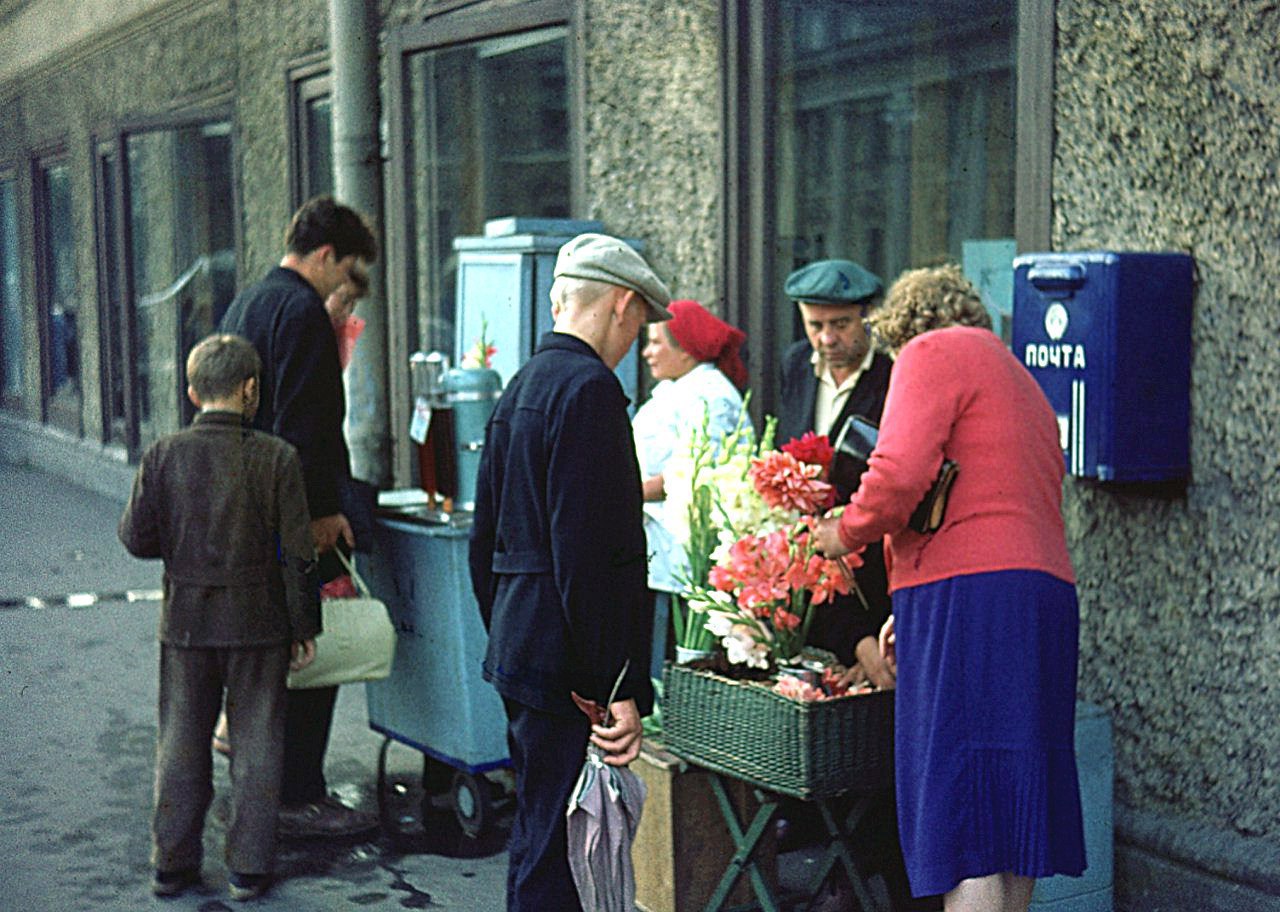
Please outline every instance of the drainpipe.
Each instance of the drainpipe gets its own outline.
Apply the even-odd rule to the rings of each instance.
[[[382,488],[391,484],[387,364],[388,356],[385,280],[386,247],[382,229],[379,121],[378,17],[376,0],[329,0],[333,97],[332,115],[335,197],[365,215],[373,222],[379,242],[379,258],[370,268],[370,292],[357,308],[366,324],[345,375],[346,407],[345,431],[350,450],[353,476]]]

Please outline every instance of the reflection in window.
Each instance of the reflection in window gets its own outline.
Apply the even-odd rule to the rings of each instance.
[[[452,246],[455,237],[482,234],[485,220],[503,216],[568,217],[570,202],[570,177],[566,72],[566,29],[556,27],[416,53],[409,58],[410,123],[405,130],[410,146],[410,222],[407,235],[415,239],[410,267],[411,324],[418,337],[409,341],[409,348],[453,350],[456,261]]]
[[[329,94],[308,99],[304,106],[305,130],[305,163],[306,183],[303,200],[321,195],[333,193],[334,187],[332,145],[332,101]]]
[[[961,261],[964,241],[1013,237],[1014,159],[1014,0],[956,0],[946,3],[850,4],[841,0],[781,0],[776,16],[776,228],[774,273],[780,281],[795,267],[819,258],[844,257],[859,261],[890,283],[903,269],[948,260]],[[777,326],[780,345],[797,336],[789,308]]]
[[[41,218],[38,240],[42,281],[43,365],[46,381],[46,419],[78,434],[80,427],[81,379],[77,316],[75,257],[69,168],[65,162],[43,163],[37,170],[37,188]]]
[[[16,181],[11,178],[0,178],[0,405],[9,408],[20,409],[22,397],[24,353],[20,261],[18,246],[18,228],[16,204]]]
[[[222,122],[132,134],[126,137],[127,183],[130,216],[129,251],[133,277],[132,317],[136,322],[137,347],[130,365],[137,394],[139,436],[142,446],[160,435],[177,429],[192,411],[185,395],[184,357],[192,346],[216,327],[235,290],[235,270],[231,132],[229,123]]]

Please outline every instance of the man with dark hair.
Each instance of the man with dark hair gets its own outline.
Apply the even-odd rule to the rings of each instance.
[[[234,335],[214,335],[195,346],[188,359],[189,398],[199,410],[191,426],[157,441],[143,455],[128,505],[119,523],[119,538],[135,557],[163,558],[166,584],[160,624],[159,711],[152,833],[153,893],[173,897],[201,881],[203,822],[213,794],[209,739],[225,692],[231,732],[236,744],[226,842],[231,897],[239,901],[257,897],[268,887],[274,861],[287,671],[310,663],[320,623],[311,541],[301,467],[295,448],[276,437],[244,428],[258,406],[259,359],[251,343]],[[209,542],[221,543],[211,554]]]
[[[321,555],[342,540],[349,548],[355,545],[353,530],[340,505],[340,492],[350,481],[349,455],[342,429],[345,401],[336,337],[323,302],[377,256],[377,243],[361,214],[325,196],[309,200],[294,215],[285,234],[286,252],[279,266],[235,297],[223,318],[220,329],[248,337],[262,358],[261,403],[254,426],[288,440],[298,451],[302,465],[313,538]],[[345,836],[375,828],[376,816],[350,809],[328,794],[323,768],[337,691],[336,687],[289,691],[280,818],[281,834],[300,836]]]

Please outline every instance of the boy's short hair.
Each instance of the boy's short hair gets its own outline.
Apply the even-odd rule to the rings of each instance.
[[[260,359],[254,346],[245,338],[232,334],[215,334],[205,338],[192,348],[187,360],[186,369],[188,382],[202,402],[211,402],[223,399],[233,394],[246,379],[259,377],[261,369]]]
[[[338,260],[354,254],[368,263],[377,258],[377,244],[372,232],[363,217],[352,208],[338,203],[330,195],[314,197],[302,205],[292,217],[285,234],[285,245],[288,252],[303,256],[326,244],[332,245]]]

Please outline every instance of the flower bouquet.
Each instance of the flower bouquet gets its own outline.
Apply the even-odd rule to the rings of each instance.
[[[846,566],[818,554],[812,534],[815,518],[834,505],[835,490],[822,476],[832,454],[825,438],[809,434],[777,451],[769,449],[776,421],[770,417],[758,451],[747,462],[745,474],[755,506],[735,517],[722,508],[715,550],[710,553],[706,584],[694,580],[685,597],[691,615],[684,618],[685,626],[700,622],[720,643],[730,664],[764,671],[797,659],[806,640],[814,606],[857,588]]]
[[[693,762],[786,794],[804,798],[825,797],[855,788],[887,787],[892,775],[892,692],[865,693],[846,690],[830,661],[807,661],[802,653],[814,605],[857,589],[848,567],[819,555],[811,532],[816,518],[832,506],[835,489],[823,478],[832,453],[825,437],[809,434],[773,453],[774,419],[768,419],[758,447],[749,442],[690,460],[687,494],[668,480],[668,498],[686,496],[689,528],[675,533],[685,541],[691,568],[684,595],[685,611],[676,624],[686,637],[701,628],[720,651],[712,660],[666,666],[663,684],[664,739],[667,746]]]
[[[482,316],[480,334],[473,345],[462,357],[460,361],[460,367],[471,369],[492,369],[492,357],[497,353],[497,347],[491,344],[487,334],[487,320]]]

